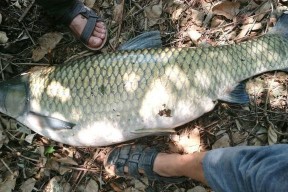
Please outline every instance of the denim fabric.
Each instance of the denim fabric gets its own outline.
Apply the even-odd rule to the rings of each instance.
[[[203,163],[204,175],[210,187],[217,192],[257,192],[255,191],[264,192],[288,192],[288,145],[286,144],[276,145],[261,147],[234,147],[218,149],[207,152],[204,158]]]

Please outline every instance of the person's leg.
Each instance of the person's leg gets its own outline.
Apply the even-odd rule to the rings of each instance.
[[[104,162],[105,169],[110,173],[116,174],[119,176],[132,176],[139,179],[139,173],[146,176],[151,180],[158,180],[168,182],[174,181],[178,178],[183,176],[188,177],[209,185],[215,191],[231,191],[235,192],[250,191],[287,191],[288,187],[288,144],[278,145],[260,147],[232,147],[213,150],[206,152],[196,153],[185,155],[176,154],[158,153],[155,148],[140,147],[136,145],[117,147],[110,152]],[[174,180],[169,180],[172,176]],[[183,181],[183,179],[177,181]]]
[[[185,155],[175,154],[159,153],[156,157],[154,162],[153,171],[162,176],[168,177],[177,176],[184,176],[201,182],[205,184],[207,184],[207,182],[204,176],[203,166],[203,159],[206,153],[207,152],[200,152],[198,153],[189,154]]]
[[[43,7],[47,12],[50,15],[54,17],[58,20],[61,20],[64,16],[65,18],[65,12],[73,7],[78,0],[36,0],[36,3]],[[102,21],[98,21],[95,26],[92,34],[88,41],[87,46],[93,48],[97,48],[101,46],[105,40],[107,34],[105,25]],[[69,27],[78,38],[80,37],[85,27],[87,22],[86,18],[79,14],[79,15],[74,18],[69,25]]]

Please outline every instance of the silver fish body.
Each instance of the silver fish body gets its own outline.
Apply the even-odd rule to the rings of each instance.
[[[171,48],[147,49],[131,51],[121,51],[114,53],[92,56],[60,66],[43,68],[21,77],[14,83],[4,82],[0,84],[0,90],[7,90],[0,94],[2,112],[12,116],[39,134],[60,142],[76,146],[101,146],[114,144],[148,135],[172,131],[176,127],[193,120],[213,109],[217,100],[225,97],[240,82],[250,77],[268,71],[288,68],[288,39],[278,34],[269,34],[253,40],[238,44],[215,47],[191,48]]]

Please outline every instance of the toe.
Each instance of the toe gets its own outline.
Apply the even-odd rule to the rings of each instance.
[[[93,31],[93,36],[99,38],[103,40],[104,39],[105,39],[106,34],[101,32],[95,31]]]
[[[103,39],[93,36],[91,38],[90,36],[88,43],[89,47],[96,48],[100,47],[102,44],[103,43]]]

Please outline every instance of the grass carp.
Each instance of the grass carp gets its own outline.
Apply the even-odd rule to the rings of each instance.
[[[284,14],[270,34],[243,43],[216,47],[188,48],[157,48],[125,51],[91,56],[59,66],[53,66],[39,69],[17,78],[0,83],[0,107],[2,112],[13,117],[39,134],[63,143],[76,146],[103,146],[118,143],[148,135],[172,131],[176,127],[195,119],[214,108],[218,99],[236,103],[246,103],[248,99],[243,87],[237,85],[242,81],[250,77],[267,71],[284,69],[288,67],[288,40],[286,31],[288,24],[288,15]]]

